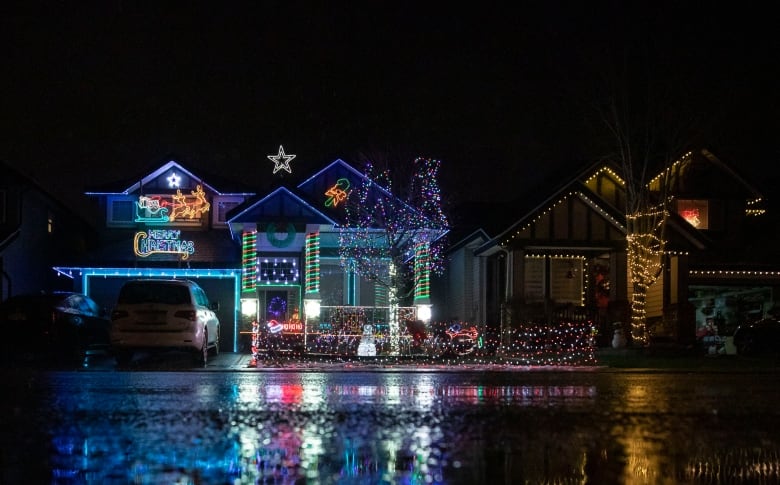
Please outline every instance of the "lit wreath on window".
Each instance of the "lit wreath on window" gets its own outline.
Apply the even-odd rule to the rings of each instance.
[[[287,304],[286,300],[278,296],[274,296],[268,304],[267,309],[268,313],[278,318],[285,314],[287,309]]]
[[[267,227],[266,232],[266,236],[269,243],[273,246],[277,248],[284,248],[289,246],[293,241],[296,235],[296,231],[294,226],[291,222],[287,224],[287,236],[283,239],[277,239],[276,234],[276,223],[270,223]]]

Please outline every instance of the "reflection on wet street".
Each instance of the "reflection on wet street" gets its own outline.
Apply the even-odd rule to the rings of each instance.
[[[700,483],[777,483],[780,479],[780,378],[773,374],[553,372],[522,373],[348,372],[213,373],[203,372],[58,372],[3,370],[7,391],[3,406],[1,483],[123,484],[191,483],[195,484],[262,483],[592,483],[663,484]]]

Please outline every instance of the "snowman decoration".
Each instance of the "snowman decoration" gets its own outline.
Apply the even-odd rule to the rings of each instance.
[[[358,356],[376,356],[376,351],[375,340],[373,334],[373,325],[363,325],[363,333],[358,348]]]
[[[619,322],[616,322],[612,325],[615,327],[612,342],[612,348],[617,349],[624,348],[627,342],[626,337],[623,333],[622,326]]]

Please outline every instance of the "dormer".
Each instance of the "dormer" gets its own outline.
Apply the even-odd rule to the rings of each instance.
[[[227,229],[227,215],[229,211],[240,204],[255,193],[246,191],[222,192],[175,161],[170,161],[135,182],[120,188],[97,191],[87,191],[87,195],[100,197],[105,209],[105,222],[107,228],[132,228],[140,225],[147,226],[173,227],[194,229],[221,228]]]
[[[747,217],[759,216],[764,213],[762,195],[731,167],[706,150],[701,150],[687,153],[651,181],[649,187],[658,197],[667,196],[671,203],[671,209],[695,229],[711,233],[739,233],[733,229],[740,227]]]

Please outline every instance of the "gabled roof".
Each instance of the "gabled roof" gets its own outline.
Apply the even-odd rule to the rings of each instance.
[[[468,247],[474,245],[478,247],[482,246],[486,242],[491,240],[489,236],[483,229],[477,229],[454,244],[450,245],[447,249],[447,253],[452,253],[459,250],[464,247]]]
[[[667,168],[658,173],[648,184],[652,190],[659,190],[661,181],[665,176],[669,178],[668,188],[669,193],[683,197],[687,195],[702,197],[706,196],[710,193],[715,193],[719,196],[727,195],[756,201],[763,198],[762,194],[755,186],[751,184],[732,166],[725,163],[705,148],[700,150],[687,152]]]
[[[229,191],[220,190],[205,181],[205,179],[186,168],[181,163],[171,160],[143,176],[131,182],[120,183],[91,190],[85,192],[86,195],[128,195],[143,192],[145,186],[154,186],[161,178],[176,177],[183,178],[189,181],[190,186],[200,185],[210,192],[219,195],[231,195],[250,196],[255,194],[255,191],[246,190],[239,188]],[[217,176],[209,176],[209,180],[217,179]],[[176,188],[174,184],[168,188]]]
[[[248,201],[233,209],[228,215],[227,223],[253,223],[259,220],[282,220],[286,222],[337,225],[337,222],[301,197],[286,187],[280,186],[267,195],[258,200]]]
[[[340,223],[346,221],[343,200],[334,195],[340,192],[345,196],[350,189],[370,181],[370,197],[387,200],[394,204],[401,210],[419,214],[419,210],[391,193],[387,188],[379,184],[341,159],[336,159],[298,185],[296,190],[323,213]],[[448,230],[442,229],[434,239],[440,239]]]
[[[343,211],[343,206],[329,202],[331,188],[337,188],[347,191],[351,188],[366,182],[372,182],[371,190],[375,192],[376,196],[394,200],[406,209],[412,211],[417,211],[405,202],[394,196],[388,189],[372,180],[364,174],[345,162],[341,159],[337,159],[299,184],[296,189],[312,201],[322,200],[323,208],[339,219]]]
[[[613,207],[603,203],[598,195],[594,193],[577,178],[548,197],[541,203],[533,208],[503,231],[490,242],[504,246],[511,240],[514,234],[531,224],[539,216],[550,211],[554,206],[570,197],[576,197],[600,215],[611,225],[625,234],[625,216]]]

